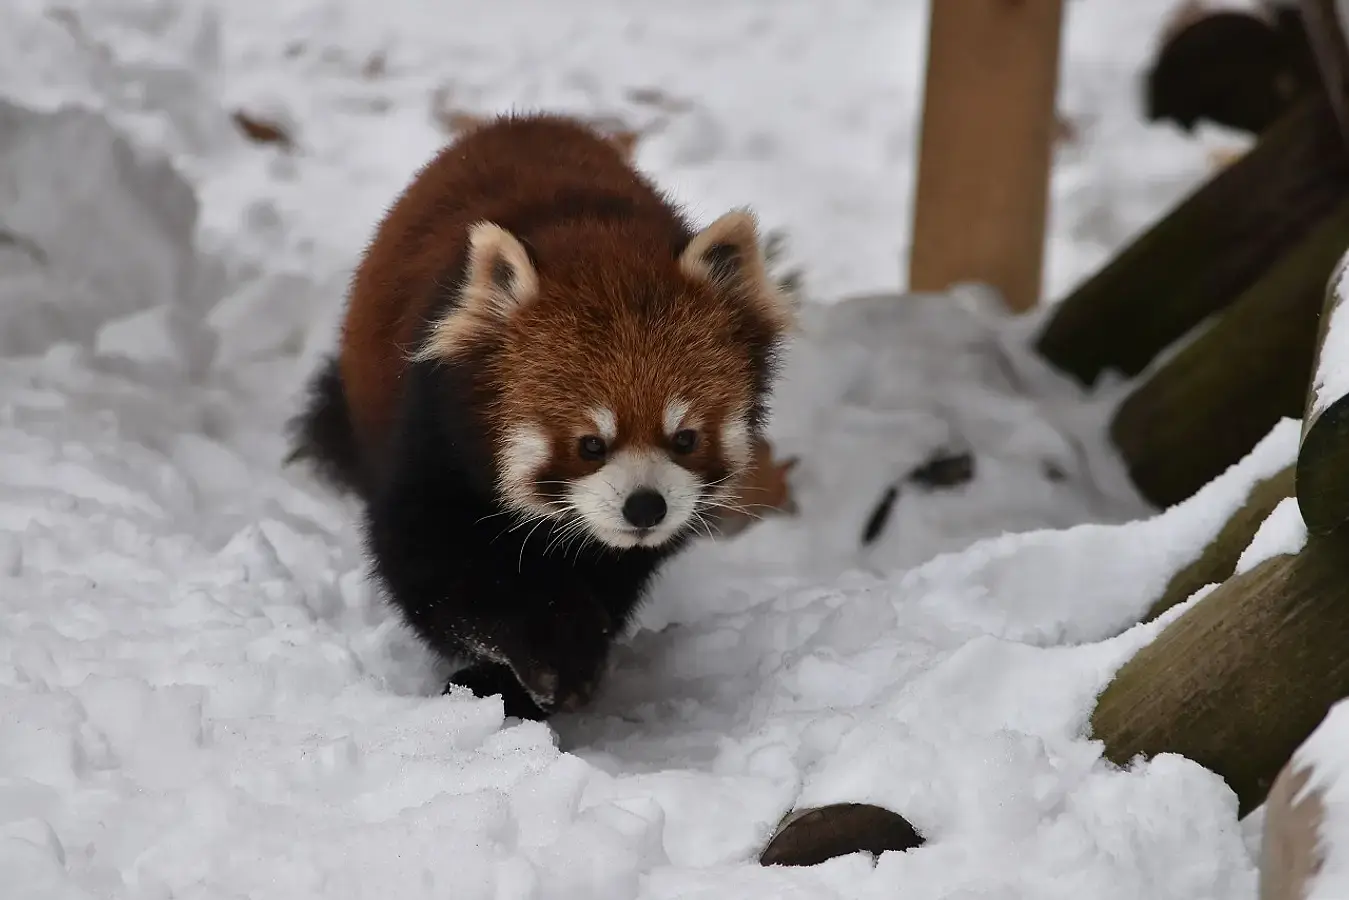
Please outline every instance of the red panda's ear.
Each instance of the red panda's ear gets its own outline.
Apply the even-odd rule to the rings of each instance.
[[[514,235],[494,222],[479,222],[470,227],[468,241],[468,261],[458,303],[434,326],[426,343],[413,358],[421,360],[449,358],[472,343],[474,339],[500,325],[535,299],[538,293],[538,276],[524,247]]]
[[[687,277],[733,291],[747,299],[773,328],[784,333],[793,327],[795,316],[791,301],[768,276],[755,218],[747,209],[736,209],[724,214],[694,236],[681,255],[679,261],[680,268]]]

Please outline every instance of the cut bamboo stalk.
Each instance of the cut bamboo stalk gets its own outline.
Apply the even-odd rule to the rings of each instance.
[[[1223,169],[1137,238],[1059,303],[1037,338],[1037,349],[1050,363],[1089,386],[1104,372],[1112,370],[1131,377],[1143,372],[1161,352],[1247,291],[1349,194],[1349,165],[1334,117],[1323,94],[1306,97],[1271,127],[1244,157]]]
[[[1349,242],[1349,200],[1345,200],[1255,282],[1221,318],[1154,373],[1119,405],[1109,430],[1141,495],[1161,508],[1184,500],[1248,453],[1282,417],[1297,418],[1302,416],[1315,355],[1318,315],[1323,302],[1326,281]]]
[[[1103,741],[1106,758],[1125,766],[1136,756],[1150,757],[1165,752],[1180,754],[1220,775],[1236,794],[1242,816],[1260,805],[1278,773],[1338,700],[1349,695],[1349,532],[1343,532],[1311,537],[1299,554],[1276,556],[1224,582],[1174,621],[1124,665],[1101,694],[1091,718],[1092,735]]]
[[[785,816],[760,858],[760,865],[812,866],[836,857],[857,852],[868,852],[875,855],[888,851],[901,851],[921,846],[925,841],[902,816],[878,806],[855,803],[842,803],[798,810]]]

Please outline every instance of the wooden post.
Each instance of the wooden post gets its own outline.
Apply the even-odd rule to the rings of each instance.
[[[934,0],[930,4],[929,41],[909,277],[911,291],[944,290],[957,281],[982,281],[998,289],[1011,309],[1024,312],[1040,300],[1058,73],[1063,0]]]

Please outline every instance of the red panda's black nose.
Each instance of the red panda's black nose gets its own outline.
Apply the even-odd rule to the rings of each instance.
[[[644,529],[656,526],[664,519],[667,511],[666,502],[660,493],[647,487],[635,491],[628,496],[622,508],[623,517],[634,527]]]

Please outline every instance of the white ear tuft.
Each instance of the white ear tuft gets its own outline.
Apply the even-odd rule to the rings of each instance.
[[[479,222],[471,227],[469,234],[469,261],[463,300],[464,306],[477,305],[481,311],[504,320],[536,297],[538,289],[537,275],[524,247],[509,231],[491,222]]]
[[[730,210],[694,236],[679,258],[679,266],[686,276],[742,295],[777,330],[784,332],[793,328],[795,316],[791,301],[768,276],[755,217],[748,209]]]
[[[468,260],[463,284],[458,301],[433,328],[425,345],[413,358],[420,360],[447,358],[463,349],[484,332],[506,321],[536,298],[538,293],[538,276],[523,245],[506,229],[494,223],[483,221],[470,226],[468,240]]]

